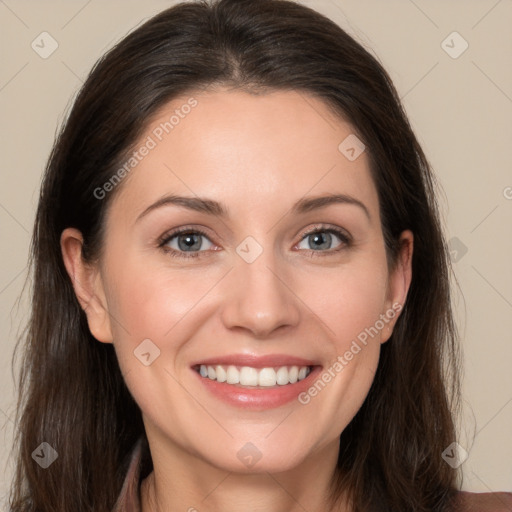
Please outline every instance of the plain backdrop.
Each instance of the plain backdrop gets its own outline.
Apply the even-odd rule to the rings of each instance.
[[[512,271],[512,29],[512,0],[328,0],[301,2],[332,18],[379,58],[392,77],[418,137],[436,173],[444,192],[440,199],[446,234],[452,249],[454,271],[460,287],[454,298],[464,353],[464,410],[460,443],[469,455],[462,465],[464,489],[474,491],[512,491]],[[115,42],[146,19],[174,3],[169,1],[123,1],[119,0],[47,1],[0,0],[0,108],[1,122],[0,203],[0,327],[2,352],[0,358],[0,457],[5,464],[0,473],[0,500],[5,496],[13,473],[13,459],[7,459],[12,445],[15,399],[11,360],[17,336],[27,317],[28,297],[19,299],[27,272],[27,256],[41,176],[54,139],[55,133],[81,84],[96,60]],[[58,45],[52,55],[45,55],[53,46]]]

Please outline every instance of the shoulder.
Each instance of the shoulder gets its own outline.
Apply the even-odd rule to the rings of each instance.
[[[462,491],[457,494],[455,510],[457,512],[512,512],[512,492],[476,493]]]

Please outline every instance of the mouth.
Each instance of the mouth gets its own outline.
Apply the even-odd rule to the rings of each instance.
[[[263,356],[234,355],[221,358],[198,361],[191,368],[209,395],[235,407],[261,411],[281,406],[293,401],[302,392],[311,386],[316,376],[321,372],[322,366],[315,362],[296,357],[275,355]]]
[[[216,382],[243,388],[256,389],[265,389],[294,384],[303,380],[312,372],[314,366],[299,366],[295,365],[257,368],[249,366],[221,365],[205,365],[203,364],[194,366],[195,371],[202,377]]]

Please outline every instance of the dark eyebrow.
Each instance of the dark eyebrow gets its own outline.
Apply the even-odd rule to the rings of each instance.
[[[196,211],[220,217],[227,217],[227,212],[223,206],[216,201],[198,197],[189,197],[172,195],[168,195],[158,200],[143,211],[138,217],[136,221],[137,222],[143,217],[152,211],[163,206],[172,205],[181,206]]]
[[[368,208],[359,200],[351,196],[344,194],[331,194],[321,196],[304,198],[298,201],[292,208],[292,213],[302,214],[320,208],[328,206],[332,204],[348,204],[360,207],[364,212],[367,218],[371,220],[371,217]]]
[[[169,205],[174,205],[181,206],[196,211],[219,217],[228,217],[227,211],[219,202],[204,198],[169,195],[161,198],[149,206],[138,216],[136,222],[152,211],[158,208]],[[348,204],[355,205],[361,208],[370,220],[370,216],[368,208],[359,200],[351,196],[343,194],[334,194],[300,199],[292,208],[291,213],[303,214],[313,210],[325,207],[334,204]]]

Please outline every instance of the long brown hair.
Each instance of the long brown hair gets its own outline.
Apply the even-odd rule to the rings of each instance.
[[[413,275],[407,301],[390,340],[382,346],[380,363],[366,401],[341,436],[338,468],[332,482],[333,504],[344,488],[350,493],[354,511],[447,511],[457,488],[457,473],[440,457],[444,449],[456,439],[453,416],[459,405],[458,349],[450,302],[448,254],[440,223],[433,174],[409,124],[391,80],[377,60],[331,20],[302,5],[283,0],[186,1],[162,12],[132,32],[98,61],[83,86],[53,148],[42,183],[31,248],[32,309],[24,346],[19,382],[18,428],[15,448],[17,467],[10,500],[12,512],[106,512],[111,510],[122,484],[127,457],[137,439],[145,436],[140,410],[125,386],[112,346],[94,340],[63,264],[59,243],[61,231],[70,226],[78,228],[84,236],[84,259],[93,260],[99,257],[106,209],[122,184],[100,201],[94,191],[110,179],[129,154],[150,119],[167,102],[180,94],[220,84],[248,91],[297,90],[317,97],[355,128],[367,148],[373,178],[378,191],[383,230],[390,267],[396,262],[398,234],[409,228],[414,234]],[[58,452],[58,460],[45,470],[34,462],[31,454],[44,441]]]

